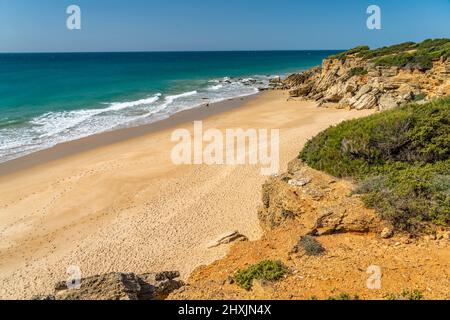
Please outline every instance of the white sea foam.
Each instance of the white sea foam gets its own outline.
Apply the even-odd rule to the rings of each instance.
[[[126,108],[128,108],[141,105],[148,105],[158,101],[161,95],[160,93],[159,93],[154,96],[149,98],[126,102],[119,102],[111,103],[110,107],[106,109],[106,111],[113,110],[120,110]]]
[[[109,103],[110,106],[106,108],[86,109],[64,112],[50,112],[34,119],[30,122],[33,126],[40,139],[62,133],[83,123],[95,116],[109,112],[117,111],[142,105],[149,105],[159,100],[161,94],[159,93],[151,97],[134,101]]]
[[[208,88],[208,90],[213,91],[219,90],[219,89],[223,88],[223,85],[219,84],[217,85],[215,85]]]
[[[165,100],[165,105],[168,105],[172,103],[176,100],[181,98],[188,97],[198,94],[198,91],[192,91],[188,92],[176,95],[171,95],[166,97]]]

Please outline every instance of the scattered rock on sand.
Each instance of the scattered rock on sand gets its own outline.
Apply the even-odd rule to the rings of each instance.
[[[266,296],[274,293],[274,291],[273,284],[270,282],[266,280],[254,280],[252,284],[252,292],[257,296]]]
[[[223,245],[238,241],[248,241],[248,238],[245,236],[236,231],[232,231],[234,232],[228,232],[220,236],[215,240],[209,243],[207,247],[208,247],[208,249],[214,248]]]
[[[300,179],[293,179],[288,182],[288,184],[292,186],[301,187],[305,186],[311,182],[313,180],[310,178],[304,178]]]
[[[233,285],[235,282],[234,278],[230,276],[228,276],[225,282],[225,283],[229,285]]]
[[[391,227],[387,227],[383,229],[380,235],[382,237],[380,238],[387,239],[392,238],[394,235],[394,229]]]

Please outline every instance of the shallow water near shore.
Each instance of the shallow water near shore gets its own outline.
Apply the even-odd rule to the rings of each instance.
[[[280,51],[241,52],[113,53],[29,54],[0,54],[0,163],[68,141],[115,129],[149,123],[164,119],[177,112],[206,104],[254,94],[261,88],[266,87],[271,77],[309,68],[320,64],[323,59],[336,51]]]

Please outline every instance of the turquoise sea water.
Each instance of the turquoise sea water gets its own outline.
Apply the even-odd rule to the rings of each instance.
[[[307,69],[320,64],[323,59],[337,51],[285,51],[259,52],[195,52],[159,53],[81,53],[41,54],[0,54],[0,163],[59,143],[118,128],[153,122],[167,117],[176,112],[201,105],[207,102],[215,102],[256,93],[258,89],[267,86],[269,79],[274,76]]]

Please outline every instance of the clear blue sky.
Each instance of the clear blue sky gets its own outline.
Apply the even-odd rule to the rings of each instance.
[[[427,38],[450,37],[450,0],[444,0],[228,0],[4,0],[0,0],[0,52],[81,51],[142,51],[219,50],[343,49],[365,44],[375,47],[406,41],[419,41]],[[80,5],[82,12],[82,31],[69,31],[66,27],[66,7],[72,4]],[[379,5],[382,10],[382,30],[371,31],[366,28],[367,8],[371,4]]]

